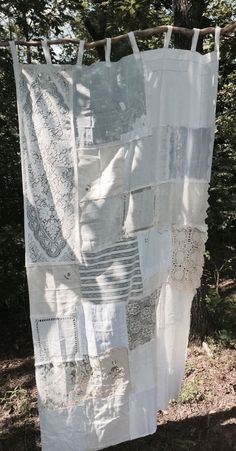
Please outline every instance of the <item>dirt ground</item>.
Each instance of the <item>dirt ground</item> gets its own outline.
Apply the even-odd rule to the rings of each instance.
[[[236,409],[235,405],[236,381],[236,351],[232,349],[224,349],[213,344],[206,348],[194,346],[189,347],[184,381],[179,401],[171,403],[169,409],[158,413],[158,424],[156,433],[151,436],[118,445],[107,449],[113,451],[160,451],[196,450],[203,451],[225,451],[236,450]],[[22,357],[2,360],[0,372],[1,381],[0,402],[0,451],[33,451],[41,449],[34,374],[33,357]]]

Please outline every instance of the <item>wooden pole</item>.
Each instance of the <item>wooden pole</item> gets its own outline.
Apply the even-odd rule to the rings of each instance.
[[[167,25],[162,25],[164,26],[160,26],[143,30],[137,30],[133,33],[138,37],[143,38],[148,37],[168,31],[167,30]],[[76,38],[72,38],[68,37],[70,38],[66,38],[47,40],[48,45],[63,44],[71,43],[75,44],[79,44],[80,40]],[[175,26],[173,26],[173,33],[178,33],[183,34],[189,37],[193,36],[193,29],[186,28]],[[221,28],[221,35],[227,35],[233,32],[236,28],[236,21],[235,21]],[[98,47],[106,44],[106,38],[99,40],[85,43],[85,48],[88,49]],[[40,40],[25,41],[23,40],[15,40],[15,44],[27,46],[40,46],[42,41]],[[210,34],[214,34],[216,28],[212,27],[200,29],[200,36],[204,36]],[[115,44],[120,41],[128,38],[128,33],[122,35],[116,36],[111,38],[112,44]],[[9,41],[0,41],[0,47],[9,47]]]

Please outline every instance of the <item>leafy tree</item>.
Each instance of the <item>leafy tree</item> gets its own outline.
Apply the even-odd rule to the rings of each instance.
[[[152,0],[79,0],[28,0],[2,0],[0,4],[0,39],[27,39],[61,37],[71,34],[89,41],[124,33],[130,30],[143,29],[161,24],[175,23],[176,25],[189,27],[222,26],[234,19],[233,13],[236,9],[236,0],[227,1],[217,0],[176,0],[170,1]],[[236,133],[234,124],[236,97],[235,80],[236,42],[234,37],[223,37],[221,45],[221,53],[216,125],[217,129],[212,171],[212,177],[209,195],[210,206],[208,219],[209,229],[209,237],[207,245],[207,257],[201,292],[205,294],[198,296],[201,301],[194,304],[198,320],[196,330],[202,332],[200,325],[204,323],[206,332],[208,327],[206,322],[207,307],[204,300],[209,284],[219,285],[220,277],[232,277],[234,262],[235,245],[233,231],[235,224],[235,206],[232,202],[235,198],[236,160]],[[0,268],[2,276],[1,285],[0,309],[6,308],[10,315],[19,310],[27,320],[25,327],[29,328],[28,317],[28,294],[24,268],[23,209],[18,130],[18,122],[12,62],[9,50],[0,48],[0,81],[1,85],[0,98],[0,179],[1,197]],[[75,62],[77,48],[73,45],[68,44],[50,48],[53,62],[68,63]],[[20,47],[19,55],[22,62],[44,61],[42,47]],[[127,39],[112,47],[112,57],[115,61],[122,56],[131,52],[130,45]],[[163,36],[157,36],[138,41],[141,50],[162,46]],[[104,59],[104,48],[98,47],[85,53],[85,60],[87,64],[99,59]],[[206,37],[197,45],[200,52],[210,51],[213,47],[213,37]],[[175,46],[182,48],[190,48],[190,39],[180,35],[174,35]]]

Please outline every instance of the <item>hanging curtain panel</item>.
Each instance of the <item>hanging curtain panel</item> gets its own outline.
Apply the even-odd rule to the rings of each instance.
[[[199,30],[195,30],[191,50],[169,48],[172,27],[168,27],[163,48],[139,52],[133,32],[128,33],[133,53],[115,62],[110,61],[111,39],[107,39],[105,48],[106,60],[87,66],[82,64],[84,40],[80,42],[77,64],[71,65],[52,64],[47,43],[42,41],[46,64],[21,64],[18,60],[14,41],[10,41],[16,83],[24,196],[25,263],[28,281],[42,445],[43,451],[93,451],[153,433],[156,429],[156,411],[167,408],[169,400],[178,397],[184,370],[189,331],[191,303],[201,279],[207,230],[206,220],[215,126],[215,112],[217,89],[220,28],[216,28],[214,52],[202,55],[195,51]]]

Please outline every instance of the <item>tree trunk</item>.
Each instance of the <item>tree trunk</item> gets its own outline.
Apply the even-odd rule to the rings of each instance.
[[[208,18],[202,17],[207,3],[203,0],[173,0],[172,3],[174,25],[177,26],[189,28],[202,28],[208,25]],[[206,305],[205,303],[206,287],[203,285],[198,289],[193,301],[191,315],[190,339],[199,339],[203,342],[208,330],[208,321]],[[185,36],[180,34],[174,34],[174,42],[175,48],[187,49],[191,49],[191,38]],[[201,53],[203,53],[203,39],[199,37],[198,41],[197,50]]]
[[[190,340],[191,341],[199,341],[202,343],[209,332],[209,320],[208,313],[205,301],[207,290],[206,286],[202,285],[203,286],[199,287],[193,301],[191,312]]]
[[[23,13],[22,16],[22,26],[26,41],[30,41],[29,30],[27,19],[27,17],[25,13]],[[31,50],[29,46],[26,47],[27,60],[27,64],[31,64],[32,60],[31,59]]]
[[[205,0],[173,0],[172,5],[173,14],[174,18],[174,25],[176,26],[190,28],[201,28],[206,25],[207,19],[203,17],[203,13],[205,9],[206,5]],[[191,38],[181,34],[174,34],[174,43],[176,48],[187,49],[191,49]],[[200,36],[198,40],[197,50],[201,53],[203,52],[203,41]]]

